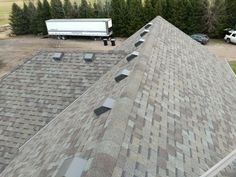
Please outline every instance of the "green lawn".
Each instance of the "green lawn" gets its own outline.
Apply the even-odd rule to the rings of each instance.
[[[13,0],[0,0],[0,25],[3,25],[9,23],[8,18],[9,20],[9,15],[11,11],[11,7],[13,2],[15,1]],[[23,4],[23,0],[15,0],[16,3],[20,6],[24,5]]]
[[[235,73],[236,75],[236,61],[229,61],[229,63],[231,67]]]

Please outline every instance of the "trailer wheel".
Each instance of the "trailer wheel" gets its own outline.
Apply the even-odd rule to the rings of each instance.
[[[57,39],[60,40],[61,38],[61,36],[57,36]]]
[[[66,37],[65,36],[61,36],[61,37],[62,40],[66,40]]]

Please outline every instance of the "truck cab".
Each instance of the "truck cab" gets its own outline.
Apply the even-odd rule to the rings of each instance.
[[[232,43],[236,44],[236,31],[235,30],[231,30],[227,32],[224,38],[224,40],[228,43]]]

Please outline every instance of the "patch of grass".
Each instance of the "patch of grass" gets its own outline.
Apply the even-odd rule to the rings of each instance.
[[[213,39],[211,37],[209,42],[212,44],[220,44],[225,43],[224,39],[223,38],[221,39]]]
[[[235,74],[236,74],[236,61],[229,61],[229,63]]]

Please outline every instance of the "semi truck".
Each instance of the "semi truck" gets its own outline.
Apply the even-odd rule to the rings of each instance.
[[[90,18],[87,18],[83,19],[54,19],[46,20],[47,32],[48,30],[48,35],[52,36],[56,36],[60,39],[63,39],[69,36],[81,36],[96,37],[100,37],[107,38],[113,34],[112,27],[112,19],[110,18],[93,18],[95,19]]]

